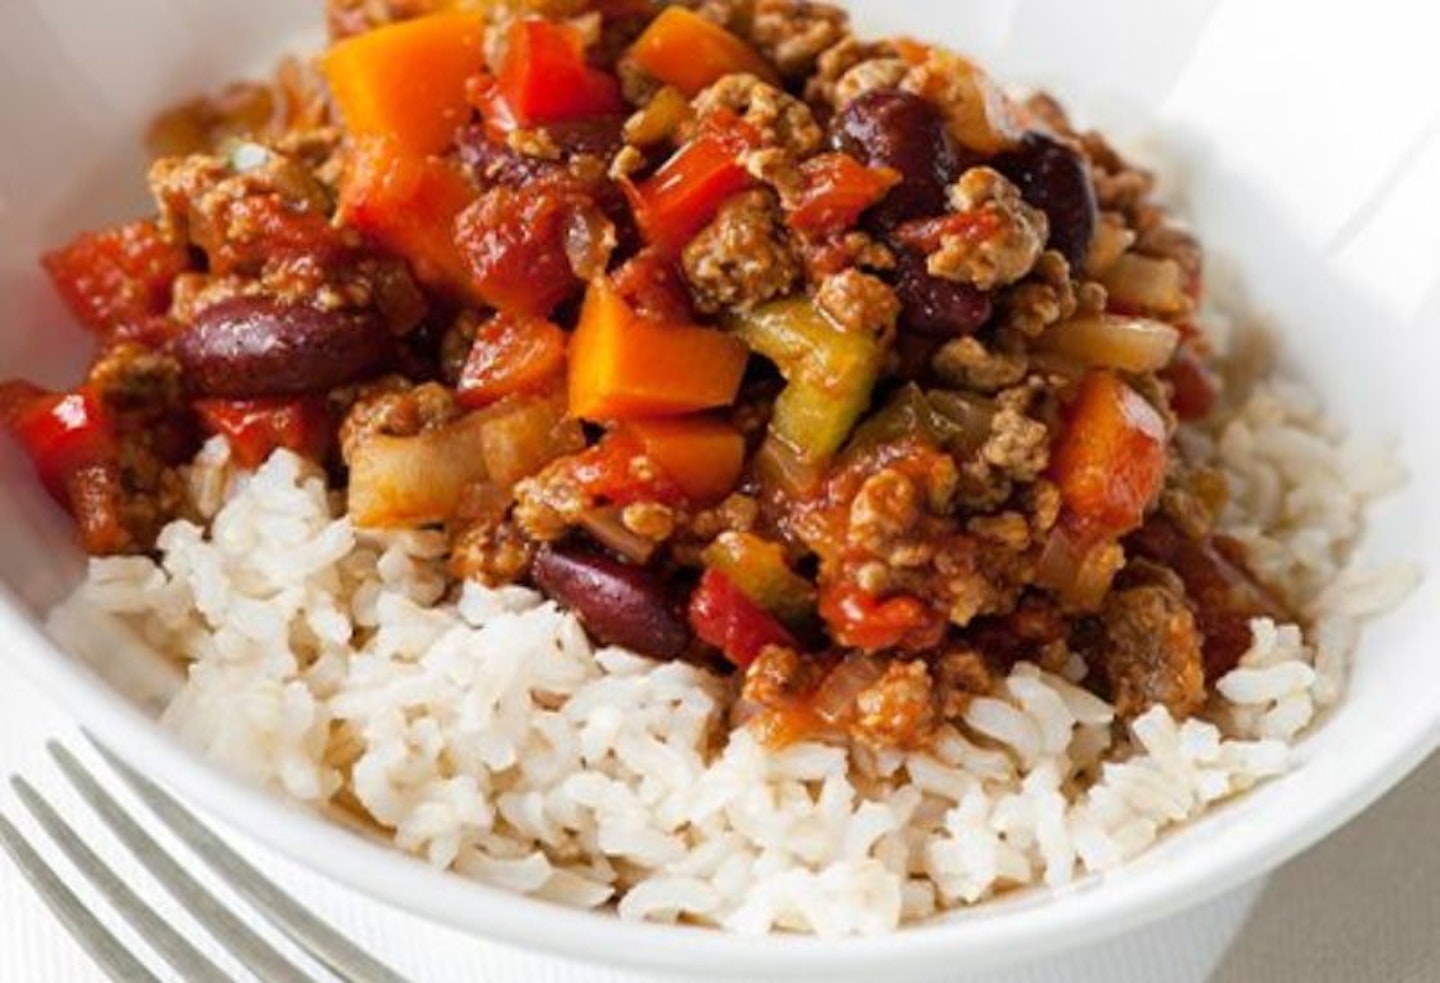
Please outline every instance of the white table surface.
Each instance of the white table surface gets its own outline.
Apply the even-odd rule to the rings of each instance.
[[[1250,897],[1222,900],[1179,921],[1065,965],[1003,978],[1016,981],[1138,983],[1233,983],[1417,983],[1440,980],[1440,761],[1438,757],[1358,822],[1279,873],[1254,905],[1237,943],[1218,964],[1213,953],[1229,922],[1241,920]],[[634,978],[609,970],[582,967],[473,940],[395,912],[336,887],[275,857],[261,856],[262,866],[318,911],[417,983],[620,983]],[[0,659],[0,775],[22,772],[44,791],[106,858],[121,856],[47,763],[43,745],[48,737],[74,738],[76,724]],[[0,983],[102,983],[103,978],[35,897],[6,858],[0,857]],[[8,788],[0,793],[0,807],[13,818],[20,812]],[[145,879],[130,865],[116,864],[142,885]],[[164,897],[147,884],[148,897]]]

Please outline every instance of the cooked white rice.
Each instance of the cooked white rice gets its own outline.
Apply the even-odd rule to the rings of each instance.
[[[1267,384],[1211,434],[1186,434],[1188,452],[1224,466],[1236,493],[1223,524],[1246,543],[1261,575],[1288,591],[1312,625],[1308,640],[1295,625],[1254,622],[1254,643],[1203,718],[1178,723],[1157,707],[1121,731],[1109,705],[1074,684],[1024,662],[925,754],[870,754],[810,743],[772,754],[724,724],[725,682],[683,663],[657,663],[614,649],[593,650],[575,619],[527,589],[488,591],[469,583],[450,597],[442,570],[443,538],[430,532],[377,536],[353,530],[315,470],[283,451],[251,477],[231,469],[223,442],[209,444],[192,472],[193,495],[210,526],[174,522],[159,539],[161,559],[95,559],[85,584],[51,616],[53,634],[79,653],[112,658],[117,644],[188,664],[188,676],[164,714],[167,725],[224,764],[299,801],[363,813],[401,848],[491,884],[580,907],[614,905],[623,919],[702,922],[749,934],[782,929],[833,935],[880,932],[1023,885],[1062,886],[1084,873],[1110,870],[1149,847],[1165,830],[1291,766],[1291,743],[1340,692],[1358,620],[1395,602],[1414,580],[1407,570],[1368,575],[1346,568],[1366,501],[1396,481],[1394,467],[1337,439],[1308,400],[1286,385]]]

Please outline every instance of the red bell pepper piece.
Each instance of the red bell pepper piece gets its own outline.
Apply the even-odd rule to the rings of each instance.
[[[822,236],[839,232],[854,226],[863,213],[882,199],[901,179],[900,173],[888,168],[868,168],[845,153],[829,153],[812,158],[800,166],[805,183],[797,204],[789,216],[789,223],[795,230],[811,236]]]
[[[85,326],[105,338],[123,332],[142,333],[168,312],[174,280],[191,266],[187,248],[165,239],[154,221],[140,221],[108,230],[85,233],[63,248],[46,254],[41,262],[62,299]]]
[[[822,585],[819,612],[836,643],[870,652],[896,648],[918,651],[934,647],[943,637],[947,623],[945,617],[915,597],[902,594],[882,599],[850,583]]]
[[[741,155],[758,144],[759,138],[753,127],[729,110],[719,108],[707,119],[699,134],[676,153],[649,178],[637,185],[627,182],[622,185],[630,198],[637,221],[648,242],[664,255],[676,256],[690,240],[711,221],[727,199],[751,186],[754,180],[741,163]]]
[[[798,647],[795,639],[777,620],[743,593],[729,578],[715,570],[710,569],[705,572],[697,589],[692,596],[689,608],[689,620],[692,628],[700,639],[720,650],[728,660],[743,670],[748,668],[768,646]]]
[[[269,398],[234,400],[211,399],[197,402],[194,408],[209,431],[226,437],[236,462],[245,468],[256,469],[277,450],[284,448],[316,461],[322,461],[328,453],[335,435],[335,424],[325,397]]]
[[[522,127],[540,126],[625,111],[625,104],[616,77],[587,65],[582,35],[575,26],[536,20],[523,20],[515,23],[509,28],[506,51],[497,78],[498,90],[514,120]]]
[[[44,393],[25,383],[7,383],[2,389],[11,395],[0,401],[8,405],[5,423],[31,460],[44,487],[57,502],[67,506],[71,504],[70,479],[83,469],[114,462],[118,457],[118,445],[112,420],[100,401],[87,389],[58,394]]]

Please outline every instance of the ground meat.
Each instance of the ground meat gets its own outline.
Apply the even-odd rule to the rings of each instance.
[[[837,6],[806,0],[756,0],[750,36],[756,45],[787,77],[798,78],[810,73],[821,54],[849,35],[848,15]]]
[[[540,542],[554,542],[562,538],[580,522],[585,513],[595,506],[595,502],[575,478],[572,468],[563,459],[552,464],[533,477],[519,482],[515,489],[514,521],[526,535]]]
[[[802,275],[801,263],[784,229],[772,195],[766,191],[753,191],[737,197],[724,205],[713,222],[684,249],[682,260],[685,273],[694,293],[697,307],[702,311],[712,313],[731,308],[746,309],[788,294]]]
[[[990,393],[1014,386],[1023,380],[1028,370],[1028,358],[1022,353],[1006,353],[989,349],[978,339],[972,336],[953,340],[944,344],[932,358],[931,367],[939,378],[958,389],[969,389]]]
[[[862,743],[883,748],[912,748],[922,745],[932,732],[936,722],[935,692],[929,670],[923,661],[900,662],[890,662],[881,678],[861,692],[857,700],[855,718],[848,729],[852,737]]]
[[[914,530],[922,515],[919,490],[910,478],[898,470],[886,468],[876,473],[865,481],[851,504],[849,532],[850,543],[893,564],[898,560],[908,559],[916,551],[915,544],[901,543]]]
[[[994,677],[984,656],[980,651],[969,647],[949,648],[933,660],[932,672],[934,677],[937,709],[942,719],[952,720],[961,716],[973,698],[990,692],[994,684]]]
[[[161,227],[171,239],[188,242],[206,253],[213,273],[255,275],[274,257],[276,245],[299,245],[301,240],[325,240],[328,236],[330,197],[306,166],[281,154],[261,150],[255,165],[237,172],[226,160],[206,155],[162,159],[154,164],[150,173],[151,190],[160,208]]]
[[[1079,303],[1076,285],[1071,279],[1069,264],[1058,251],[1048,250],[1040,255],[1028,277],[1002,293],[998,305],[998,326],[1002,331],[1022,337],[1033,338],[1042,334],[1047,327],[1068,319],[1076,313]],[[1099,303],[1103,309],[1103,292]]]
[[[765,147],[779,149],[797,160],[811,155],[819,149],[824,139],[824,132],[807,104],[751,75],[737,74],[724,77],[697,96],[694,105],[697,115],[703,117],[717,109],[724,108],[734,112],[757,130]]]
[[[412,385],[402,379],[394,378],[369,385],[358,394],[340,429],[340,443],[343,455],[347,461],[353,458],[354,449],[368,436],[378,434],[400,437],[410,437],[426,431],[443,427],[462,414],[452,393],[442,385],[431,383]]]
[[[841,79],[851,71],[866,62],[877,60],[890,60],[896,58],[897,53],[893,45],[883,42],[863,42],[852,36],[845,36],[818,56],[815,70],[806,83],[805,98],[812,103],[840,108],[848,101],[840,98],[839,88]]]
[[[526,574],[534,557],[534,544],[514,523],[503,518],[485,517],[468,524],[453,535],[448,567],[453,577],[477,581],[491,587],[499,587],[516,582]]]
[[[871,91],[898,88],[908,74],[910,65],[901,58],[888,57],[869,59],[858,63],[844,73],[834,85],[833,100],[836,108],[840,109]]]
[[[1114,590],[1107,596],[1101,614],[1106,634],[1101,668],[1108,680],[1118,714],[1125,719],[1133,719],[1154,705],[1164,705],[1175,717],[1183,719],[1200,709],[1205,700],[1205,675],[1202,648],[1203,640],[1192,612],[1181,595],[1171,587],[1157,585]]]
[[[1007,406],[999,409],[993,418],[991,434],[981,451],[982,459],[1014,480],[1029,481],[1039,476],[1048,467],[1050,454],[1050,435],[1045,424],[1027,416],[1017,408]]]
[[[873,334],[883,337],[893,336],[902,307],[892,287],[879,279],[856,269],[850,269],[824,279],[816,292],[815,303],[838,325],[848,332]]]
[[[440,0],[326,0],[327,25],[333,38],[344,38],[365,32],[398,21],[421,16],[434,12],[441,6]]]
[[[938,248],[929,254],[927,268],[931,275],[957,282],[971,284],[985,291],[1012,284],[1026,275],[1039,257],[1049,234],[1048,223],[1044,213],[1026,203],[1015,185],[989,167],[974,167],[967,170],[950,191],[950,204],[957,217],[963,218],[964,225],[941,234]]]
[[[180,364],[173,358],[136,345],[122,344],[106,350],[90,370],[87,381],[91,389],[111,412],[123,416],[153,417],[180,406],[183,394]]]

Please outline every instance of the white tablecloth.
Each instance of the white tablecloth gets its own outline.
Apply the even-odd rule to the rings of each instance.
[[[1256,903],[1250,895],[1224,899],[1165,926],[1064,964],[1005,976],[1004,983],[1205,983],[1298,983],[1419,983],[1440,980],[1440,761],[1436,759],[1360,821],[1277,875]],[[335,887],[291,864],[266,856],[263,865],[305,901],[417,983],[617,983],[634,978],[609,970],[583,967],[475,941],[400,914]],[[46,761],[44,739],[74,736],[74,722],[0,660],[0,775],[22,772],[41,788],[106,857],[121,856]],[[4,858],[0,858],[0,983],[102,983],[103,979]],[[1237,944],[1217,963],[1217,945],[1241,919],[1247,922]],[[21,814],[8,790],[0,794],[0,807],[13,818]],[[145,879],[129,864],[116,864],[141,884]]]

